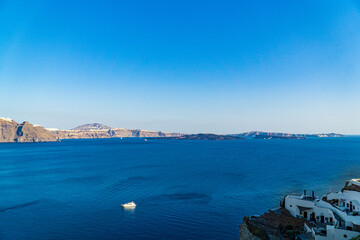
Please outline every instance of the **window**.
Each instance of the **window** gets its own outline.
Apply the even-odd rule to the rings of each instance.
[[[349,203],[348,203],[346,205],[349,209]]]
[[[333,218],[331,216],[329,219],[330,223],[334,222],[333,221]]]

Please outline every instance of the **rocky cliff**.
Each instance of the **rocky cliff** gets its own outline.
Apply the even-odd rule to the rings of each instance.
[[[309,135],[301,134],[273,133],[256,131],[238,134],[219,135],[211,134],[191,134],[187,135],[179,133],[172,133],[157,131],[134,129],[114,128],[98,123],[92,123],[79,126],[70,130],[46,129],[43,127],[25,122],[19,124],[11,119],[7,118],[0,118],[0,142],[34,142],[55,141],[61,139],[77,139],[100,138],[111,138],[134,137],[161,138],[193,140],[233,140],[245,138],[286,138],[296,138],[296,139],[308,137],[341,137],[341,134],[313,134]]]
[[[53,134],[60,139],[75,139],[98,138],[111,138],[132,137],[174,137],[183,135],[178,133],[170,133],[159,131],[143,130],[133,129],[117,128],[113,128],[97,123],[88,124],[77,127],[71,130],[66,130],[50,129]]]
[[[20,123],[20,124],[11,119],[7,118],[0,118],[0,142],[42,142],[57,141],[57,137],[51,132],[40,126],[34,125],[27,122]]]
[[[78,139],[101,138],[110,138],[133,137],[172,137],[181,136],[181,133],[170,133],[158,131],[118,128],[113,128],[97,123],[88,124],[82,125],[71,130],[47,129],[41,126],[31,124],[27,122],[24,122],[20,124],[9,118],[0,118],[0,142],[44,142],[55,141],[63,139]]]
[[[257,236],[253,233],[250,230],[251,227],[245,222],[244,222],[239,226],[240,230],[240,235],[239,240],[262,240],[261,238]]]
[[[264,214],[260,216],[256,216],[244,217],[243,222],[240,226],[240,240],[261,240],[284,239],[297,239],[300,235],[304,234],[304,225],[309,224],[306,220],[298,218],[293,217],[289,212],[289,211],[282,207],[271,210]]]

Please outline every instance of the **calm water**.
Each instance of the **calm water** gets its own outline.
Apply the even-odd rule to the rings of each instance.
[[[301,193],[305,187],[310,191],[315,190],[318,195],[331,189],[336,190],[343,186],[346,179],[360,176],[360,136],[347,138],[292,140],[189,141],[163,140],[150,140],[146,142],[141,139],[70,140],[59,143],[0,144],[0,239],[37,239],[190,239],[238,239],[238,227],[244,215],[262,213],[278,204],[284,194],[294,192]],[[120,204],[134,200],[139,206],[134,210],[123,210]]]

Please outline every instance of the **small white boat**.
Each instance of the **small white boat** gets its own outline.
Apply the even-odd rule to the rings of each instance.
[[[135,208],[136,206],[136,205],[133,201],[125,204],[121,204],[123,208]]]

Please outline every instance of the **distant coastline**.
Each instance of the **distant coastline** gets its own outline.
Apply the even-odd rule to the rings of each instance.
[[[208,133],[189,134],[158,131],[137,129],[115,128],[98,123],[85,124],[69,130],[64,130],[53,128],[47,128],[27,122],[18,123],[9,118],[0,117],[0,143],[9,142],[48,142],[59,141],[63,139],[82,139],[105,138],[141,137],[145,138],[183,140],[228,140],[251,139],[300,139],[311,138],[334,137],[344,137],[345,135],[334,133],[308,134],[296,134],[269,132],[254,131],[242,133],[221,135]]]
[[[289,133],[269,132],[256,131],[253,131],[249,132],[234,134],[229,134],[229,136],[234,136],[247,138],[264,139],[299,139],[312,138],[333,137],[345,137],[345,135],[336,133],[330,133],[310,134],[293,134]]]
[[[246,139],[242,137],[241,137],[225,135],[209,134],[187,134],[189,135],[184,135],[173,137],[166,137],[157,138],[155,139],[160,139],[179,140],[211,140],[215,141],[228,140],[235,140]]]
[[[28,122],[18,123],[9,118],[0,118],[0,143],[11,142],[50,142],[59,141],[63,139],[85,139],[108,138],[137,137],[144,137],[148,138],[155,137],[175,137],[183,134],[177,133],[171,133],[159,131],[118,128],[112,128],[99,123],[95,123],[82,125],[70,130],[62,130],[54,128],[45,128],[41,126],[32,124]]]

